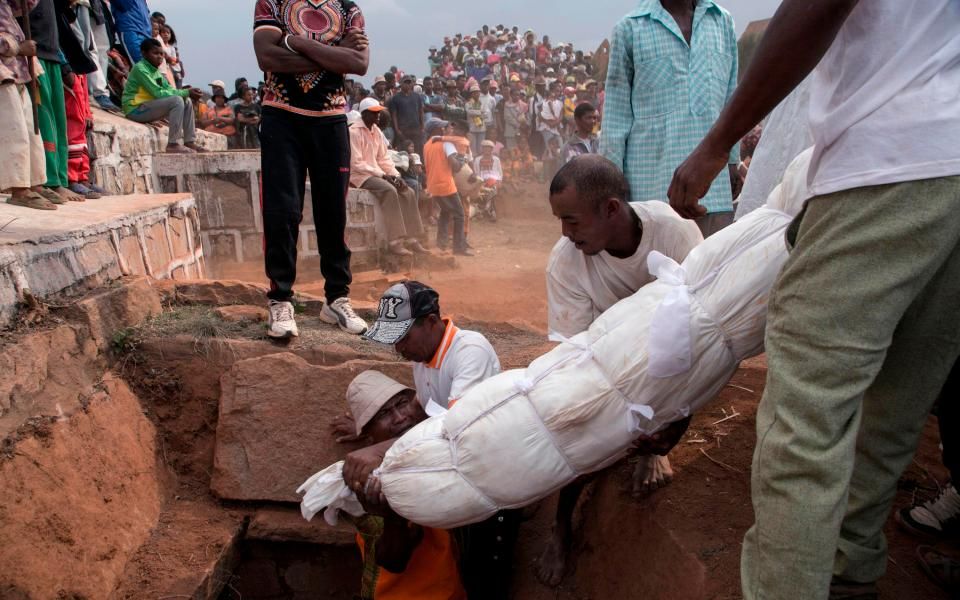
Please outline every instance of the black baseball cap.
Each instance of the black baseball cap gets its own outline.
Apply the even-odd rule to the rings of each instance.
[[[439,312],[439,295],[435,290],[420,282],[409,280],[392,286],[384,293],[380,300],[377,319],[364,335],[366,339],[386,345],[393,345],[403,339],[418,318]]]

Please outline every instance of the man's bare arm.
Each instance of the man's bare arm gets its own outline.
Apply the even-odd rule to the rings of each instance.
[[[319,65],[324,70],[341,74],[354,74],[363,76],[367,73],[369,62],[369,50],[365,43],[360,44],[359,47],[351,47],[347,45],[333,46],[326,45],[308,38],[297,36],[291,36],[287,41],[295,51]]]
[[[323,68],[308,57],[290,51],[281,45],[283,34],[279,30],[271,29],[260,29],[254,32],[254,47],[259,66],[262,71],[293,74],[303,74],[317,71]]]
[[[860,0],[784,0],[771,21],[750,65],[733,96],[708,134],[687,159],[677,168],[668,192],[671,205],[682,217],[695,218],[707,212],[698,202],[707,192],[713,180],[728,162],[731,147],[781,102],[817,65],[829,48],[843,24]]]

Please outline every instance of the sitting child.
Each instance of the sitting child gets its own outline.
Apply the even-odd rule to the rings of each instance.
[[[191,98],[200,98],[201,91],[193,88],[177,89],[173,87],[160,71],[160,66],[164,63],[165,55],[161,43],[149,37],[141,43],[140,48],[143,58],[133,66],[127,78],[123,94],[123,110],[126,118],[139,123],[151,123],[166,119],[170,125],[166,152],[181,153],[206,152],[207,151],[196,144],[194,112]]]
[[[483,183],[479,196],[479,212],[491,220],[496,222],[496,204],[495,200],[499,190],[499,186],[503,181],[503,173],[500,158],[494,154],[495,144],[492,140],[485,140],[481,145],[482,154],[474,160],[474,173]]]

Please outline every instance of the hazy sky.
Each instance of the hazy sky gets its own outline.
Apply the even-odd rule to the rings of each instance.
[[[425,75],[427,48],[441,43],[444,36],[459,32],[472,34],[484,24],[535,29],[539,36],[545,34],[555,41],[572,42],[577,49],[592,50],[610,33],[615,22],[637,4],[636,0],[595,0],[588,2],[569,0],[487,0],[476,2],[425,0],[357,0],[364,12],[371,44],[371,68],[365,80],[369,84],[375,74],[381,74],[393,65],[419,76]],[[187,71],[186,83],[203,86],[214,79],[223,79],[231,90],[235,78],[243,76],[255,82],[262,79],[252,49],[252,21],[254,0],[147,0],[151,10],[164,13],[177,34],[181,55]],[[738,35],[750,21],[771,17],[781,0],[721,0],[721,4],[733,14]]]

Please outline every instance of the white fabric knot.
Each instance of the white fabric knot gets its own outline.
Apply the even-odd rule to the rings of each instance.
[[[313,475],[298,488],[296,492],[304,495],[301,504],[301,512],[303,517],[309,521],[319,512],[324,511],[324,519],[330,526],[335,526],[338,521],[338,511],[342,510],[354,516],[361,516],[365,512],[355,495],[347,486],[343,479],[342,472],[343,462],[341,461]]]
[[[530,392],[534,389],[536,383],[532,380],[527,378],[521,378],[514,381],[513,385],[515,390],[520,394],[524,396],[528,396]]]
[[[655,412],[650,406],[638,404],[627,404],[628,414],[628,422],[627,424],[628,432],[632,434],[648,434],[649,430],[647,426],[653,419]]]
[[[664,378],[687,372],[690,368],[692,361],[690,323],[690,293],[686,280],[686,273],[683,267],[675,261],[657,251],[652,251],[648,256],[648,269],[651,275],[671,288],[655,310],[650,324],[648,342],[648,373],[651,377]]]
[[[593,359],[594,355],[591,346],[588,344],[575,341],[557,332],[551,332],[548,336],[549,341],[557,342],[570,345],[577,349],[581,353],[575,364],[579,366]]]

